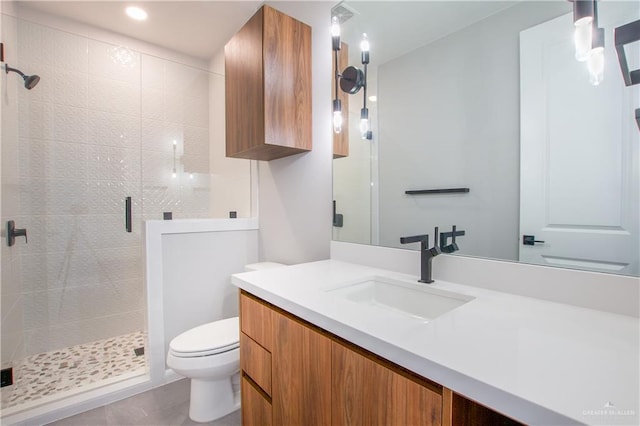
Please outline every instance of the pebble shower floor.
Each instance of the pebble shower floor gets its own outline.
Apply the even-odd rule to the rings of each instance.
[[[145,332],[137,332],[107,339],[74,346],[58,350],[33,355],[14,363],[13,368],[14,384],[0,389],[1,397],[1,408],[5,409],[25,403],[32,402],[44,397],[53,395],[124,374],[138,371],[145,372],[145,356],[135,354],[134,349],[145,347]]]

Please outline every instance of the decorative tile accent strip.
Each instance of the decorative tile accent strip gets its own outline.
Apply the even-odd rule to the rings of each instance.
[[[30,356],[20,361],[14,362],[14,384],[0,389],[2,410],[11,407],[57,393],[67,391],[90,384],[145,368],[145,356],[136,356],[135,349],[145,346],[146,338],[146,332],[136,332],[99,341],[83,344]]]

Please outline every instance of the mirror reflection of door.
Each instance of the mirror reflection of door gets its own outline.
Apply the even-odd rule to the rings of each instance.
[[[586,63],[575,61],[571,33],[573,17],[569,14],[521,32],[520,42],[521,62],[521,160],[520,261],[531,263],[634,275],[640,272],[639,229],[640,181],[639,177],[640,137],[632,112],[640,102],[639,86],[625,87],[613,46],[613,28],[628,22],[637,12],[601,7],[600,23],[606,32],[604,81],[597,87],[590,84]],[[525,234],[545,242],[526,245],[521,242]],[[638,46],[632,46],[636,50],[630,56],[640,57]]]

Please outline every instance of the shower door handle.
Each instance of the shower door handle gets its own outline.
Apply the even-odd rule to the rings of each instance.
[[[131,198],[129,195],[125,200],[125,226],[126,232],[132,233],[132,213]]]
[[[16,237],[23,236],[25,237],[25,243],[28,243],[27,236],[27,230],[24,228],[15,228],[15,223],[12,219],[7,222],[7,245],[10,247],[14,245]]]

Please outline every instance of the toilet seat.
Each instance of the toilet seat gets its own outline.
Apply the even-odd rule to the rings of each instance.
[[[170,353],[174,356],[182,358],[202,357],[219,354],[233,350],[239,347],[239,321],[238,317],[230,318],[209,323],[193,328],[175,337],[170,343]]]

